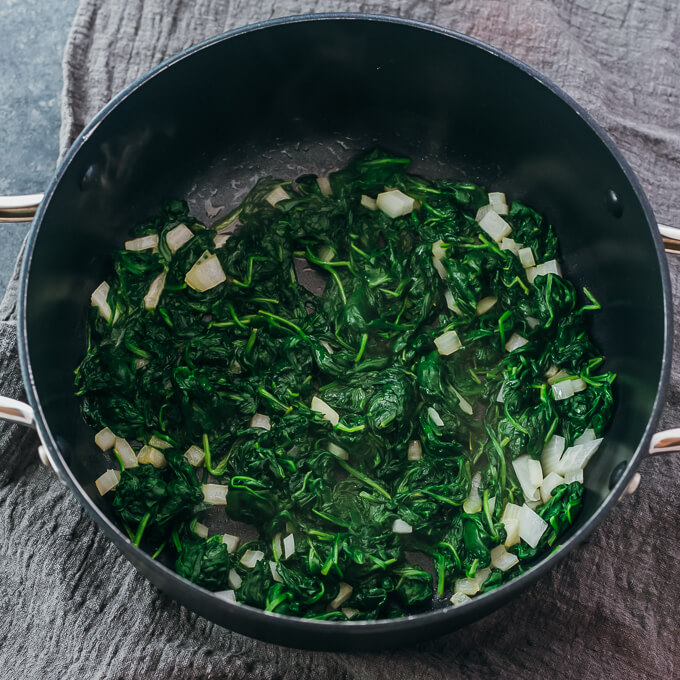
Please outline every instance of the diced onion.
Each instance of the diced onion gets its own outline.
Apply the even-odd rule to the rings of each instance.
[[[373,198],[367,195],[362,195],[361,198],[360,204],[364,207],[368,209],[373,211],[377,209],[376,199]]]
[[[475,219],[478,223],[482,220],[487,213],[494,211],[494,207],[489,203],[479,208],[476,214]]]
[[[283,580],[280,575],[278,571],[278,567],[277,562],[273,561],[269,561],[269,565],[271,574],[274,581],[279,583],[283,583]]]
[[[541,505],[542,505],[540,498],[538,500],[532,501],[529,500],[525,501],[525,505],[532,510],[534,510]]]
[[[247,568],[253,568],[260,560],[264,558],[264,552],[257,550],[253,550],[248,549],[244,553],[241,558],[240,563]]]
[[[516,255],[518,255],[519,251],[522,247],[522,244],[518,243],[510,238],[503,238],[500,243],[500,250],[508,250],[512,252]]]
[[[461,348],[462,344],[455,330],[446,331],[446,332],[434,339],[434,343],[436,346],[439,353],[444,356],[447,356],[455,352]]]
[[[163,272],[156,277],[151,284],[144,298],[145,309],[150,310],[156,308],[158,304],[165,285],[166,276],[166,272]]]
[[[528,467],[529,481],[531,485],[540,486],[543,482],[543,474],[541,465],[540,461],[531,458],[528,463]]]
[[[511,352],[527,344],[528,340],[522,336],[514,332],[505,344],[506,351]]]
[[[112,312],[107,300],[110,289],[108,282],[102,282],[93,292],[91,296],[91,302],[92,306],[96,306],[99,310],[100,315],[108,322],[111,320]]]
[[[412,461],[416,461],[422,459],[422,443],[418,440],[411,440],[408,445],[407,460]]]
[[[523,494],[526,500],[535,501],[541,497],[538,489],[539,484],[533,484],[531,480],[530,463],[534,460],[527,454],[515,458],[512,462],[512,466],[522,489]]]
[[[327,450],[332,454],[338,458],[345,460],[349,460],[349,455],[347,451],[341,447],[331,442],[329,442],[327,446]]]
[[[249,427],[254,428],[259,428],[267,430],[271,430],[271,425],[270,416],[258,413],[255,413],[250,420]]]
[[[353,590],[352,586],[344,582],[340,582],[338,595],[331,601],[329,605],[331,609],[337,609],[348,600],[351,596]]]
[[[209,528],[205,525],[197,521],[194,527],[194,533],[198,536],[202,538],[207,539],[209,534]]]
[[[469,415],[473,415],[473,410],[472,406],[455,388],[451,388],[457,397],[458,398],[459,406],[463,412]]]
[[[530,328],[533,329],[537,327],[540,323],[539,319],[536,318],[532,316],[526,316],[526,321]]]
[[[575,378],[571,380],[573,392],[576,393],[583,391],[587,389],[587,385],[583,379],[579,378]]]
[[[477,472],[472,478],[471,483],[471,488],[468,496],[463,505],[463,510],[465,513],[472,514],[482,511],[482,501],[479,495],[479,487],[481,483],[481,473]]]
[[[397,189],[393,189],[378,194],[376,201],[377,208],[390,217],[394,218],[408,214],[412,212],[414,208],[414,199]]]
[[[519,519],[507,518],[509,519],[502,520],[506,531],[505,547],[510,547],[520,542],[519,529]]]
[[[336,411],[320,398],[313,396],[310,405],[311,410],[322,414],[326,420],[330,422],[335,427],[339,421],[339,415]]]
[[[548,384],[552,385],[556,382],[561,381],[569,376],[569,373],[565,370],[558,370],[556,366],[551,366],[546,373],[547,380]]]
[[[94,440],[96,445],[103,451],[107,451],[114,447],[116,440],[116,436],[107,426],[96,434]]]
[[[114,452],[116,453],[124,468],[132,468],[137,467],[139,463],[138,458],[129,443],[125,439],[117,437],[114,444]]]
[[[534,267],[527,268],[526,271],[527,278],[530,283],[533,283],[536,277],[540,275],[544,275],[553,274],[557,276],[561,276],[561,269],[559,263],[554,259]]]
[[[294,535],[291,533],[286,536],[283,540],[284,559],[288,559],[295,551],[295,542]]]
[[[508,223],[494,211],[489,211],[479,222],[479,226],[495,241],[499,242],[511,232],[512,230]]]
[[[227,505],[227,498],[228,488],[226,485],[216,484],[203,484],[202,489],[204,500],[207,503],[213,505],[218,505],[222,506]]]
[[[565,483],[569,484],[574,482],[578,482],[582,484],[584,479],[583,472],[583,468],[578,468],[574,469],[569,469],[564,472],[564,479]]]
[[[574,440],[573,445],[579,445],[588,443],[593,441],[597,439],[595,432],[592,428],[587,428],[583,433],[583,434],[578,437]]]
[[[502,384],[497,395],[496,400],[499,403],[504,403],[503,386]]]
[[[506,571],[518,564],[519,560],[517,556],[507,551],[504,545],[498,545],[490,551],[491,559],[491,565],[496,568],[500,569],[502,571]]]
[[[180,224],[169,231],[166,235],[166,241],[169,248],[174,255],[183,245],[193,238],[193,232],[184,224]]]
[[[145,367],[149,362],[149,360],[141,357],[137,359],[136,358],[135,365],[136,370],[139,370]]]
[[[552,384],[552,388],[553,398],[557,401],[566,399],[572,397],[574,394],[572,380],[563,380]]]
[[[446,255],[447,250],[441,246],[445,243],[441,240],[436,240],[432,245],[432,254],[435,259],[440,261],[444,259]]]
[[[224,233],[222,234],[216,234],[213,239],[215,249],[221,249],[231,237],[232,234]]]
[[[145,236],[144,236],[125,242],[125,249],[131,251],[141,251],[158,247],[158,234],[150,234]]]
[[[428,407],[428,414],[433,423],[439,427],[443,427],[444,423],[439,414],[433,407]]]
[[[232,553],[236,551],[240,542],[240,537],[229,534],[222,534],[222,542],[226,545],[228,553]]]
[[[152,435],[148,442],[148,445],[160,450],[164,450],[172,447],[171,443],[155,435]]]
[[[234,590],[230,589],[229,590],[219,591],[215,591],[213,594],[217,597],[226,601],[231,602],[236,602],[235,594]]]
[[[560,460],[565,448],[565,438],[559,435],[553,435],[548,441],[541,454],[541,463],[544,475],[553,472],[559,472]]]
[[[108,470],[95,480],[95,485],[101,496],[103,496],[109,491],[116,487],[120,480],[120,470]]]
[[[328,177],[318,177],[316,181],[322,195],[327,196],[332,195],[332,190],[329,179]]]
[[[454,597],[457,595],[464,595],[469,596],[477,594],[481,587],[475,578],[462,578],[456,580],[454,590]]]
[[[489,203],[493,208],[499,215],[504,215],[508,213],[508,207],[505,195],[503,192],[489,192],[488,195]]]
[[[279,185],[268,194],[265,199],[271,206],[275,206],[279,201],[290,199],[289,194]]]
[[[433,266],[441,279],[446,279],[448,275],[446,270],[444,266],[440,260],[433,256],[432,261]]]
[[[504,522],[507,520],[519,520],[521,512],[521,506],[512,503],[508,503],[505,507],[500,521]]]
[[[518,255],[520,262],[525,269],[536,265],[532,249],[529,247],[525,247],[527,248],[522,248],[518,251]]]
[[[448,309],[449,309],[459,316],[462,316],[462,312],[458,306],[456,305],[455,300],[453,294],[451,290],[447,289],[444,294],[445,299]]]
[[[573,446],[566,449],[563,454],[556,470],[559,474],[564,474],[568,470],[585,468],[587,464],[602,443],[603,439],[597,439],[586,443]]]
[[[345,615],[347,619],[351,619],[353,618],[360,613],[358,609],[347,607],[343,607],[340,611]]]
[[[167,461],[163,453],[155,448],[147,445],[142,447],[137,455],[137,461],[142,464],[150,464],[157,468],[163,468],[167,466]]]
[[[477,570],[473,578],[479,584],[480,588],[482,587],[491,574],[491,568],[485,567]]]
[[[185,281],[190,287],[199,292],[205,292],[226,281],[226,276],[216,255],[206,250],[187,273],[185,277]]]
[[[185,451],[184,456],[189,463],[194,467],[198,467],[202,465],[205,457],[205,453],[203,449],[195,445],[192,445]]]
[[[392,532],[398,534],[409,534],[413,532],[412,526],[406,522],[400,519],[395,519],[392,524]]]
[[[488,503],[489,510],[490,514],[493,514],[495,508],[496,498],[497,497],[493,496],[489,498]]]
[[[493,296],[489,296],[482,299],[477,303],[476,308],[476,315],[479,316],[483,315],[495,306],[497,302],[497,298]]]
[[[546,530],[548,525],[540,516],[525,504],[522,507],[519,520],[519,535],[525,542],[533,548],[535,548]]]
[[[553,489],[562,484],[565,483],[564,477],[554,472],[550,472],[544,479],[540,488],[541,499],[544,505],[551,499]]]
[[[458,606],[470,601],[472,601],[470,597],[462,592],[457,592],[449,599],[454,606]]]
[[[242,579],[238,573],[235,569],[231,569],[228,574],[228,582],[231,587],[236,591],[242,584]]]

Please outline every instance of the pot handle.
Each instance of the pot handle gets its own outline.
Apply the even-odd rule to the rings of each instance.
[[[6,397],[0,396],[0,420],[3,420],[23,425],[36,429],[35,417],[33,409],[27,404],[21,401]],[[38,454],[41,462],[46,466],[56,469],[52,463],[48,448],[43,443],[41,437],[41,442],[38,448]],[[58,471],[56,476],[60,477]]]
[[[30,194],[32,195],[10,196],[0,196],[0,223],[15,222],[31,222],[38,207],[43,198],[44,194]]]

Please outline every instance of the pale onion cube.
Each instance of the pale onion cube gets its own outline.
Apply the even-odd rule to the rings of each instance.
[[[392,524],[392,532],[398,534],[412,534],[413,530],[412,526],[406,522],[400,519],[395,519]]]
[[[314,396],[311,401],[311,405],[310,406],[311,410],[322,414],[325,420],[329,421],[335,427],[339,422],[339,413],[336,411],[320,398]]]
[[[205,454],[204,450],[196,445],[192,445],[185,451],[184,456],[186,459],[192,466],[197,467],[203,465]]]
[[[488,197],[489,203],[497,213],[502,215],[508,213],[508,207],[505,194],[502,192],[489,192]]]
[[[469,415],[473,415],[473,410],[472,406],[455,388],[451,388],[457,397],[458,398],[459,406],[463,412]]]
[[[102,282],[93,292],[91,296],[91,305],[97,307],[101,316],[108,322],[111,320],[112,312],[107,300],[110,289],[108,282]]]
[[[137,467],[139,463],[138,459],[129,443],[125,439],[117,437],[113,448],[124,468],[132,468]]]
[[[505,507],[500,521],[504,522],[507,520],[519,520],[521,513],[521,506],[512,503],[508,503]]]
[[[244,567],[249,568],[253,568],[260,560],[264,558],[264,552],[257,550],[253,550],[247,549],[244,553],[241,558],[240,562]]]
[[[573,392],[576,393],[583,391],[587,389],[587,384],[583,379],[579,378],[571,379]]]
[[[489,498],[488,502],[489,512],[492,516],[493,514],[495,509],[496,497],[494,496]]]
[[[527,339],[517,333],[513,333],[505,344],[506,351],[511,352],[522,347],[528,343]]]
[[[446,331],[446,332],[434,339],[434,343],[436,346],[439,353],[444,356],[447,356],[459,350],[462,346],[459,336],[455,330]]]
[[[180,224],[166,233],[166,241],[169,248],[174,255],[183,245],[193,238],[194,234],[185,224]]]
[[[477,472],[472,478],[471,483],[471,488],[468,496],[463,504],[463,510],[465,513],[472,514],[482,511],[482,500],[479,494],[479,489],[481,482],[481,473]]]
[[[446,270],[444,266],[440,260],[433,256],[432,261],[433,266],[442,280],[446,279],[448,275]]]
[[[226,281],[226,276],[216,255],[209,252],[205,251],[187,273],[185,277],[185,281],[188,286],[199,292],[205,292]]]
[[[428,407],[428,415],[432,422],[439,427],[443,427],[444,423],[439,414],[433,407]]]
[[[455,302],[453,294],[451,290],[447,289],[444,294],[445,299],[448,309],[454,312],[457,316],[462,316],[462,312]]]
[[[236,551],[238,547],[241,539],[237,536],[229,534],[223,534],[221,538],[222,538],[222,543],[226,545],[228,553],[232,553]]]
[[[494,241],[499,242],[511,232],[511,227],[505,220],[494,211],[490,211],[479,221],[479,225]]]
[[[476,315],[479,316],[483,315],[495,306],[497,302],[497,298],[493,296],[489,296],[484,298],[483,298],[477,303],[476,308]]]
[[[145,445],[140,450],[137,455],[137,461],[141,464],[150,464],[157,468],[163,468],[167,466],[167,461],[163,453],[157,449],[151,446]]]
[[[316,181],[322,195],[327,196],[332,195],[332,190],[330,182],[328,177],[318,177]]]
[[[144,298],[145,309],[150,310],[155,309],[158,304],[165,285],[166,276],[166,272],[163,272],[156,277],[152,282]]]
[[[522,248],[518,251],[518,255],[520,262],[525,269],[530,267],[534,267],[536,265],[532,249],[529,247],[525,247],[527,248]]]
[[[413,211],[415,202],[413,198],[409,197],[398,189],[393,189],[378,194],[376,201],[377,208],[390,217],[395,218],[411,213]]]
[[[603,441],[602,439],[597,439],[586,443],[573,446],[565,450],[558,466],[557,472],[563,474],[568,470],[579,468],[584,469]]]
[[[323,262],[329,262],[333,260],[336,254],[334,250],[329,246],[323,246],[319,249],[318,256],[319,260]]]
[[[535,279],[538,275],[538,268],[536,267],[530,267],[525,269],[525,273],[528,281],[529,283],[533,283]]]
[[[197,521],[193,529],[195,534],[201,538],[207,539],[209,532],[209,528],[205,525]]]
[[[347,451],[341,447],[331,442],[327,446],[327,450],[332,454],[338,458],[345,460],[349,460],[349,455]]]
[[[105,427],[96,434],[94,440],[96,445],[103,451],[107,451],[113,448],[115,444],[116,440],[116,435],[107,427]]]
[[[496,401],[499,403],[504,403],[503,386],[502,384],[500,388],[496,398]]]
[[[518,564],[519,560],[517,556],[507,551],[504,545],[498,545],[490,551],[491,559],[491,565],[496,568],[502,571],[506,571]]]
[[[226,485],[216,484],[203,484],[202,489],[204,501],[210,505],[221,506],[227,505],[227,498],[228,488]]]
[[[477,570],[473,578],[475,579],[481,588],[491,574],[491,567],[485,567]]]
[[[271,430],[271,426],[270,417],[266,415],[258,413],[255,413],[252,417],[249,423],[249,428],[258,428],[267,430]]]
[[[286,536],[282,541],[284,554],[284,559],[288,559],[295,551],[295,542],[294,535],[291,533]]]
[[[485,205],[480,207],[477,211],[475,216],[475,220],[479,223],[484,217],[488,213],[494,211],[494,207],[490,204]]]
[[[502,520],[506,531],[505,548],[510,547],[520,542],[519,529],[519,519],[507,518],[509,519]]]
[[[541,465],[540,461],[531,458],[528,463],[529,481],[531,485],[540,486],[543,482],[543,474]]]
[[[353,590],[352,586],[344,582],[340,582],[339,586],[339,590],[338,594],[329,604],[330,608],[335,610],[341,607],[351,596]]]
[[[535,548],[549,525],[535,512],[525,504],[522,507],[519,520],[519,532],[520,538],[533,548]]]
[[[151,234],[131,240],[125,242],[125,249],[131,251],[141,251],[158,247],[158,234]]]
[[[148,442],[148,445],[160,450],[164,450],[172,447],[171,443],[155,435],[152,435]]]
[[[534,510],[543,504],[542,503],[540,499],[533,501],[529,500],[525,501],[525,505],[532,510]]]
[[[572,380],[564,380],[552,384],[552,390],[553,398],[557,401],[566,399],[572,397],[574,394]]]
[[[139,357],[141,358],[136,359],[135,363],[135,367],[138,371],[139,370],[143,368],[147,365],[148,365],[149,361],[148,359]]]
[[[367,195],[362,195],[361,198],[360,204],[364,207],[368,209],[373,211],[377,209],[376,199],[373,198]]]
[[[519,251],[522,247],[522,244],[518,243],[510,238],[503,238],[500,243],[500,250],[509,250],[514,254],[518,256]]]
[[[238,573],[235,569],[231,569],[228,574],[228,582],[231,587],[236,591],[242,584],[242,579]]]
[[[411,440],[408,445],[407,456],[407,460],[412,461],[416,461],[422,459],[422,443],[418,440]]]
[[[219,591],[215,591],[213,594],[217,597],[226,601],[231,602],[236,602],[235,594],[234,590],[230,589],[229,590]]]
[[[554,259],[538,265],[540,274],[544,275],[553,274],[561,277],[561,268],[559,262]]]
[[[457,594],[471,596],[477,594],[481,587],[475,578],[462,578],[456,580],[454,588],[454,598]]]
[[[588,427],[583,433],[583,434],[578,437],[574,440],[573,445],[579,445],[588,443],[593,441],[597,438],[594,429]]]
[[[273,561],[269,561],[269,565],[271,574],[274,581],[279,583],[283,583],[283,580],[278,571],[278,567],[277,562]]]
[[[443,247],[444,243],[442,240],[436,240],[432,245],[432,254],[435,259],[440,261],[444,259],[446,256],[447,249]]]
[[[541,499],[543,504],[547,503],[551,498],[553,489],[565,483],[565,478],[554,472],[550,472],[544,479],[540,488]]]
[[[565,438],[559,435],[553,435],[548,441],[543,450],[541,456],[541,462],[543,473],[548,474],[552,472],[559,472],[560,462],[561,457],[564,451],[566,442]]]
[[[334,349],[333,348],[328,342],[324,340],[319,340],[320,344],[324,347],[329,354],[333,354],[334,353]]]
[[[537,327],[540,323],[540,320],[532,316],[526,316],[526,321],[530,328],[533,329]]]
[[[566,370],[562,369],[553,371],[551,369],[557,367],[552,367],[546,372],[547,380],[548,384],[552,385],[556,382],[560,382],[568,378],[569,374]]]
[[[527,454],[517,457],[512,461],[512,465],[523,492],[525,499],[531,501],[535,501],[539,500],[540,496],[538,489],[538,485],[531,482],[530,464],[533,459]]]
[[[339,610],[346,616],[347,619],[351,619],[358,615],[361,612],[357,609],[348,607],[344,607]]]
[[[121,474],[119,470],[108,470],[95,480],[95,485],[101,496],[103,496],[109,491],[116,487],[120,480]]]
[[[226,233],[222,233],[220,234],[216,234],[213,239],[215,249],[219,249],[223,247],[230,238],[231,238],[232,234]]]
[[[279,201],[290,199],[290,195],[279,185],[268,194],[265,199],[271,206],[275,206]]]
[[[583,468],[577,468],[573,469],[569,469],[564,471],[564,479],[565,483],[570,484],[574,482],[578,482],[583,484],[584,478],[583,472]]]
[[[463,592],[457,592],[449,599],[454,606],[458,606],[466,603],[467,602],[471,601],[471,598]]]

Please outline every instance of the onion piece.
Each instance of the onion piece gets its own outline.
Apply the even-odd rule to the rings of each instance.
[[[344,582],[340,582],[338,595],[329,603],[329,608],[336,610],[350,598],[353,590],[352,586]]]
[[[151,234],[127,241],[126,241],[124,246],[126,250],[133,251],[142,251],[158,247],[158,234]]]
[[[557,276],[561,276],[561,268],[557,260],[554,259],[536,266],[528,268],[525,271],[529,282],[533,283],[536,277],[540,275],[544,275],[553,274]]]
[[[329,442],[327,446],[327,450],[332,454],[338,458],[344,460],[349,460],[349,455],[347,451],[341,447],[331,442]]]
[[[186,284],[198,292],[205,292],[226,281],[226,276],[216,255],[206,250],[186,274],[185,279]]]
[[[193,466],[196,467],[202,466],[204,461],[205,455],[204,450],[196,445],[192,445],[185,451],[184,456],[189,463]]]
[[[112,311],[107,299],[110,291],[110,286],[105,280],[94,290],[91,296],[91,305],[97,307],[101,316],[108,322],[111,320],[112,315]]]
[[[142,464],[150,464],[157,468],[163,468],[167,466],[167,461],[163,453],[157,449],[151,446],[145,445],[140,450],[137,455],[137,461]]]
[[[597,439],[586,443],[577,445],[570,447],[565,450],[557,467],[557,473],[564,474],[567,470],[580,469],[585,468],[588,462],[599,448],[604,439]]]
[[[576,393],[583,391],[587,389],[587,384],[583,379],[579,378],[575,378],[571,380],[573,392]]]
[[[439,414],[433,407],[428,407],[428,414],[433,423],[439,427],[443,427],[444,423]]]
[[[475,221],[480,222],[488,212],[494,211],[494,207],[489,203],[480,207],[477,211],[475,217]]]
[[[544,475],[553,472],[559,472],[560,462],[561,457],[564,451],[566,442],[565,438],[559,435],[553,435],[548,441],[541,454],[541,463]]]
[[[209,534],[209,530],[207,526],[197,521],[193,530],[195,534],[201,538],[207,539]]]
[[[459,350],[463,346],[458,335],[455,330],[446,331],[446,332],[434,339],[434,343],[436,346],[439,353],[444,356],[447,356]]]
[[[530,328],[533,329],[537,327],[540,323],[540,320],[532,316],[526,316],[526,321]]]
[[[535,548],[546,530],[548,525],[541,517],[525,504],[522,507],[519,520],[519,535],[525,542],[533,548]]]
[[[392,524],[391,528],[393,533],[400,534],[412,534],[413,530],[412,526],[406,522],[400,519],[395,519]]]
[[[506,539],[504,544],[506,548],[516,544],[520,542],[519,529],[519,519],[508,518],[502,521],[506,531]]]
[[[273,561],[269,561],[269,565],[271,574],[274,581],[279,583],[283,583],[283,580],[280,575],[278,571],[278,566],[277,562]]]
[[[113,449],[115,454],[118,456],[124,468],[132,468],[137,467],[139,463],[138,458],[129,443],[123,438],[116,437]]]
[[[443,248],[444,241],[438,240],[433,243],[431,248],[433,257],[438,261],[442,261],[446,256],[447,249]]]
[[[376,201],[377,208],[390,217],[395,218],[411,213],[413,211],[415,202],[413,198],[409,197],[398,189],[393,189],[378,194]]]
[[[327,196],[332,195],[332,190],[330,182],[328,177],[318,177],[316,181],[322,195]]]
[[[244,553],[241,558],[240,563],[247,568],[253,568],[260,560],[264,558],[264,552],[257,550],[253,550],[248,549]]]
[[[252,417],[249,423],[249,428],[258,428],[267,430],[271,430],[271,425],[270,416],[258,413],[255,413]]]
[[[279,185],[270,192],[264,199],[273,207],[280,201],[290,199],[290,195]]]
[[[556,367],[552,366],[546,371],[546,375],[548,384],[552,385],[556,382],[561,381],[568,378],[569,374],[565,369],[559,370]]]
[[[95,480],[95,485],[101,496],[103,496],[118,485],[121,474],[119,470],[112,470],[110,469],[103,473],[100,477]]]
[[[148,445],[160,450],[164,450],[172,447],[171,443],[155,435],[152,435],[148,442]]]
[[[468,415],[473,415],[473,407],[455,388],[451,387],[452,390],[457,397],[459,406],[462,411]]]
[[[505,522],[507,520],[519,520],[521,513],[521,506],[512,503],[508,503],[505,507],[501,518],[501,522]]]
[[[517,333],[513,333],[505,344],[506,351],[511,352],[522,347],[528,343],[529,341],[525,338]]]
[[[166,233],[166,243],[173,254],[177,252],[183,245],[193,238],[194,234],[185,224],[180,224]]]
[[[518,255],[520,262],[525,269],[530,267],[534,267],[536,265],[532,249],[530,247],[521,248],[518,252]]]
[[[569,469],[564,472],[564,479],[565,483],[569,484],[575,482],[575,481],[583,484],[584,478],[583,472],[583,468],[578,468],[574,469]]]
[[[295,542],[294,535],[291,533],[286,536],[283,540],[284,559],[288,559],[295,551]]]
[[[422,443],[418,440],[411,440],[408,445],[407,456],[407,460],[412,461],[416,461],[422,459]]]
[[[540,461],[531,458],[528,463],[529,480],[530,484],[538,487],[542,484],[544,479],[541,465]]]
[[[225,234],[216,234],[213,239],[215,249],[219,249],[223,247],[227,241],[231,238],[231,234]]]
[[[534,460],[527,454],[515,458],[512,462],[512,465],[523,492],[525,499],[531,501],[536,501],[540,499],[540,494],[538,490],[539,484],[532,484],[531,462],[537,462],[540,468],[540,463]]]
[[[476,315],[479,316],[483,315],[495,306],[497,302],[497,298],[493,296],[489,296],[484,298],[483,298],[477,303],[476,308]]]
[[[449,599],[454,606],[458,606],[466,603],[467,602],[472,601],[470,597],[462,592],[457,592]]]
[[[311,410],[322,414],[325,420],[329,421],[335,427],[339,422],[339,415],[336,411],[320,398],[313,396],[310,405]]]
[[[499,569],[504,572],[515,566],[519,561],[517,556],[507,551],[504,545],[498,545],[490,551],[491,559],[491,565],[494,567]]]
[[[454,597],[462,595],[469,596],[477,594],[481,587],[475,578],[462,578],[456,580],[454,588]]]
[[[242,579],[238,573],[235,569],[231,569],[228,574],[228,582],[231,587],[236,591],[242,584]]]
[[[512,252],[518,256],[519,251],[523,246],[519,243],[510,238],[503,238],[500,243],[500,250],[508,250]]]
[[[455,300],[453,294],[451,290],[447,289],[444,294],[445,299],[447,307],[457,315],[462,317],[462,312],[458,306],[456,305]]]
[[[574,446],[588,443],[593,441],[597,438],[594,429],[588,427],[583,433],[583,434],[576,438],[573,443]]]
[[[236,551],[240,542],[240,537],[229,534],[222,534],[222,542],[226,545],[228,553],[232,553]]]
[[[370,210],[375,211],[377,208],[376,199],[373,198],[367,195],[362,195],[361,198],[360,204],[364,207]]]
[[[448,275],[446,270],[444,266],[440,260],[433,256],[432,261],[433,266],[442,280],[446,279]]]
[[[551,498],[553,489],[560,485],[565,483],[565,478],[554,472],[550,472],[544,479],[540,487],[541,500],[543,504],[547,503]]]
[[[572,397],[574,394],[572,382],[571,380],[564,380],[552,384],[552,390],[553,398],[557,401],[566,399]]]
[[[495,211],[490,211],[478,222],[480,228],[486,232],[494,241],[499,242],[512,231],[511,226],[501,217]]]
[[[94,440],[96,445],[103,451],[107,451],[113,448],[115,444],[117,438],[115,434],[107,427],[105,427],[96,434]]]
[[[481,483],[481,473],[477,472],[472,478],[471,483],[471,488],[468,496],[463,504],[463,510],[465,513],[472,514],[482,511],[482,501],[479,492],[479,487]]]
[[[351,619],[358,615],[361,612],[357,609],[348,607],[344,607],[339,610],[346,616],[347,619]]]
[[[219,506],[223,506],[227,505],[227,496],[229,488],[228,486],[219,484],[202,484],[202,489],[204,502],[205,502],[211,505]]]
[[[158,304],[165,285],[166,276],[166,272],[163,272],[156,277],[152,282],[144,298],[145,309],[150,310],[155,309]]]
[[[231,589],[228,590],[212,592],[215,596],[226,601],[236,603],[235,592]]]
[[[489,203],[495,211],[500,215],[508,215],[508,207],[505,194],[502,192],[489,192],[488,195]]]

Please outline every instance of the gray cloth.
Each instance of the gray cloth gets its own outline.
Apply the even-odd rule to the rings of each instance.
[[[249,639],[220,628],[178,606],[143,579],[109,543],[52,473],[35,462],[36,436],[16,426],[0,425],[0,610],[0,677],[9,679],[54,678],[391,678],[429,678],[554,677],[598,680],[606,675],[616,678],[670,678],[680,676],[677,600],[680,557],[680,456],[643,460],[641,488],[618,504],[587,542],[518,599],[481,621],[448,636],[413,648],[378,654],[328,654],[288,650]],[[363,2],[204,0],[183,3],[177,0],[82,0],[66,50],[62,138],[62,152],[101,106],[122,87],[171,54],[223,30],[273,16],[334,10],[392,13],[437,23],[486,40],[539,69],[586,106],[611,134],[638,173],[660,220],[680,226],[680,204],[676,198],[680,165],[680,18],[674,0],[578,0],[478,0]],[[3,395],[22,397],[23,390],[17,364],[14,325],[14,286],[0,309],[0,381]],[[661,426],[680,425],[680,372],[676,369]],[[680,263],[671,264],[675,297],[680,293]]]

